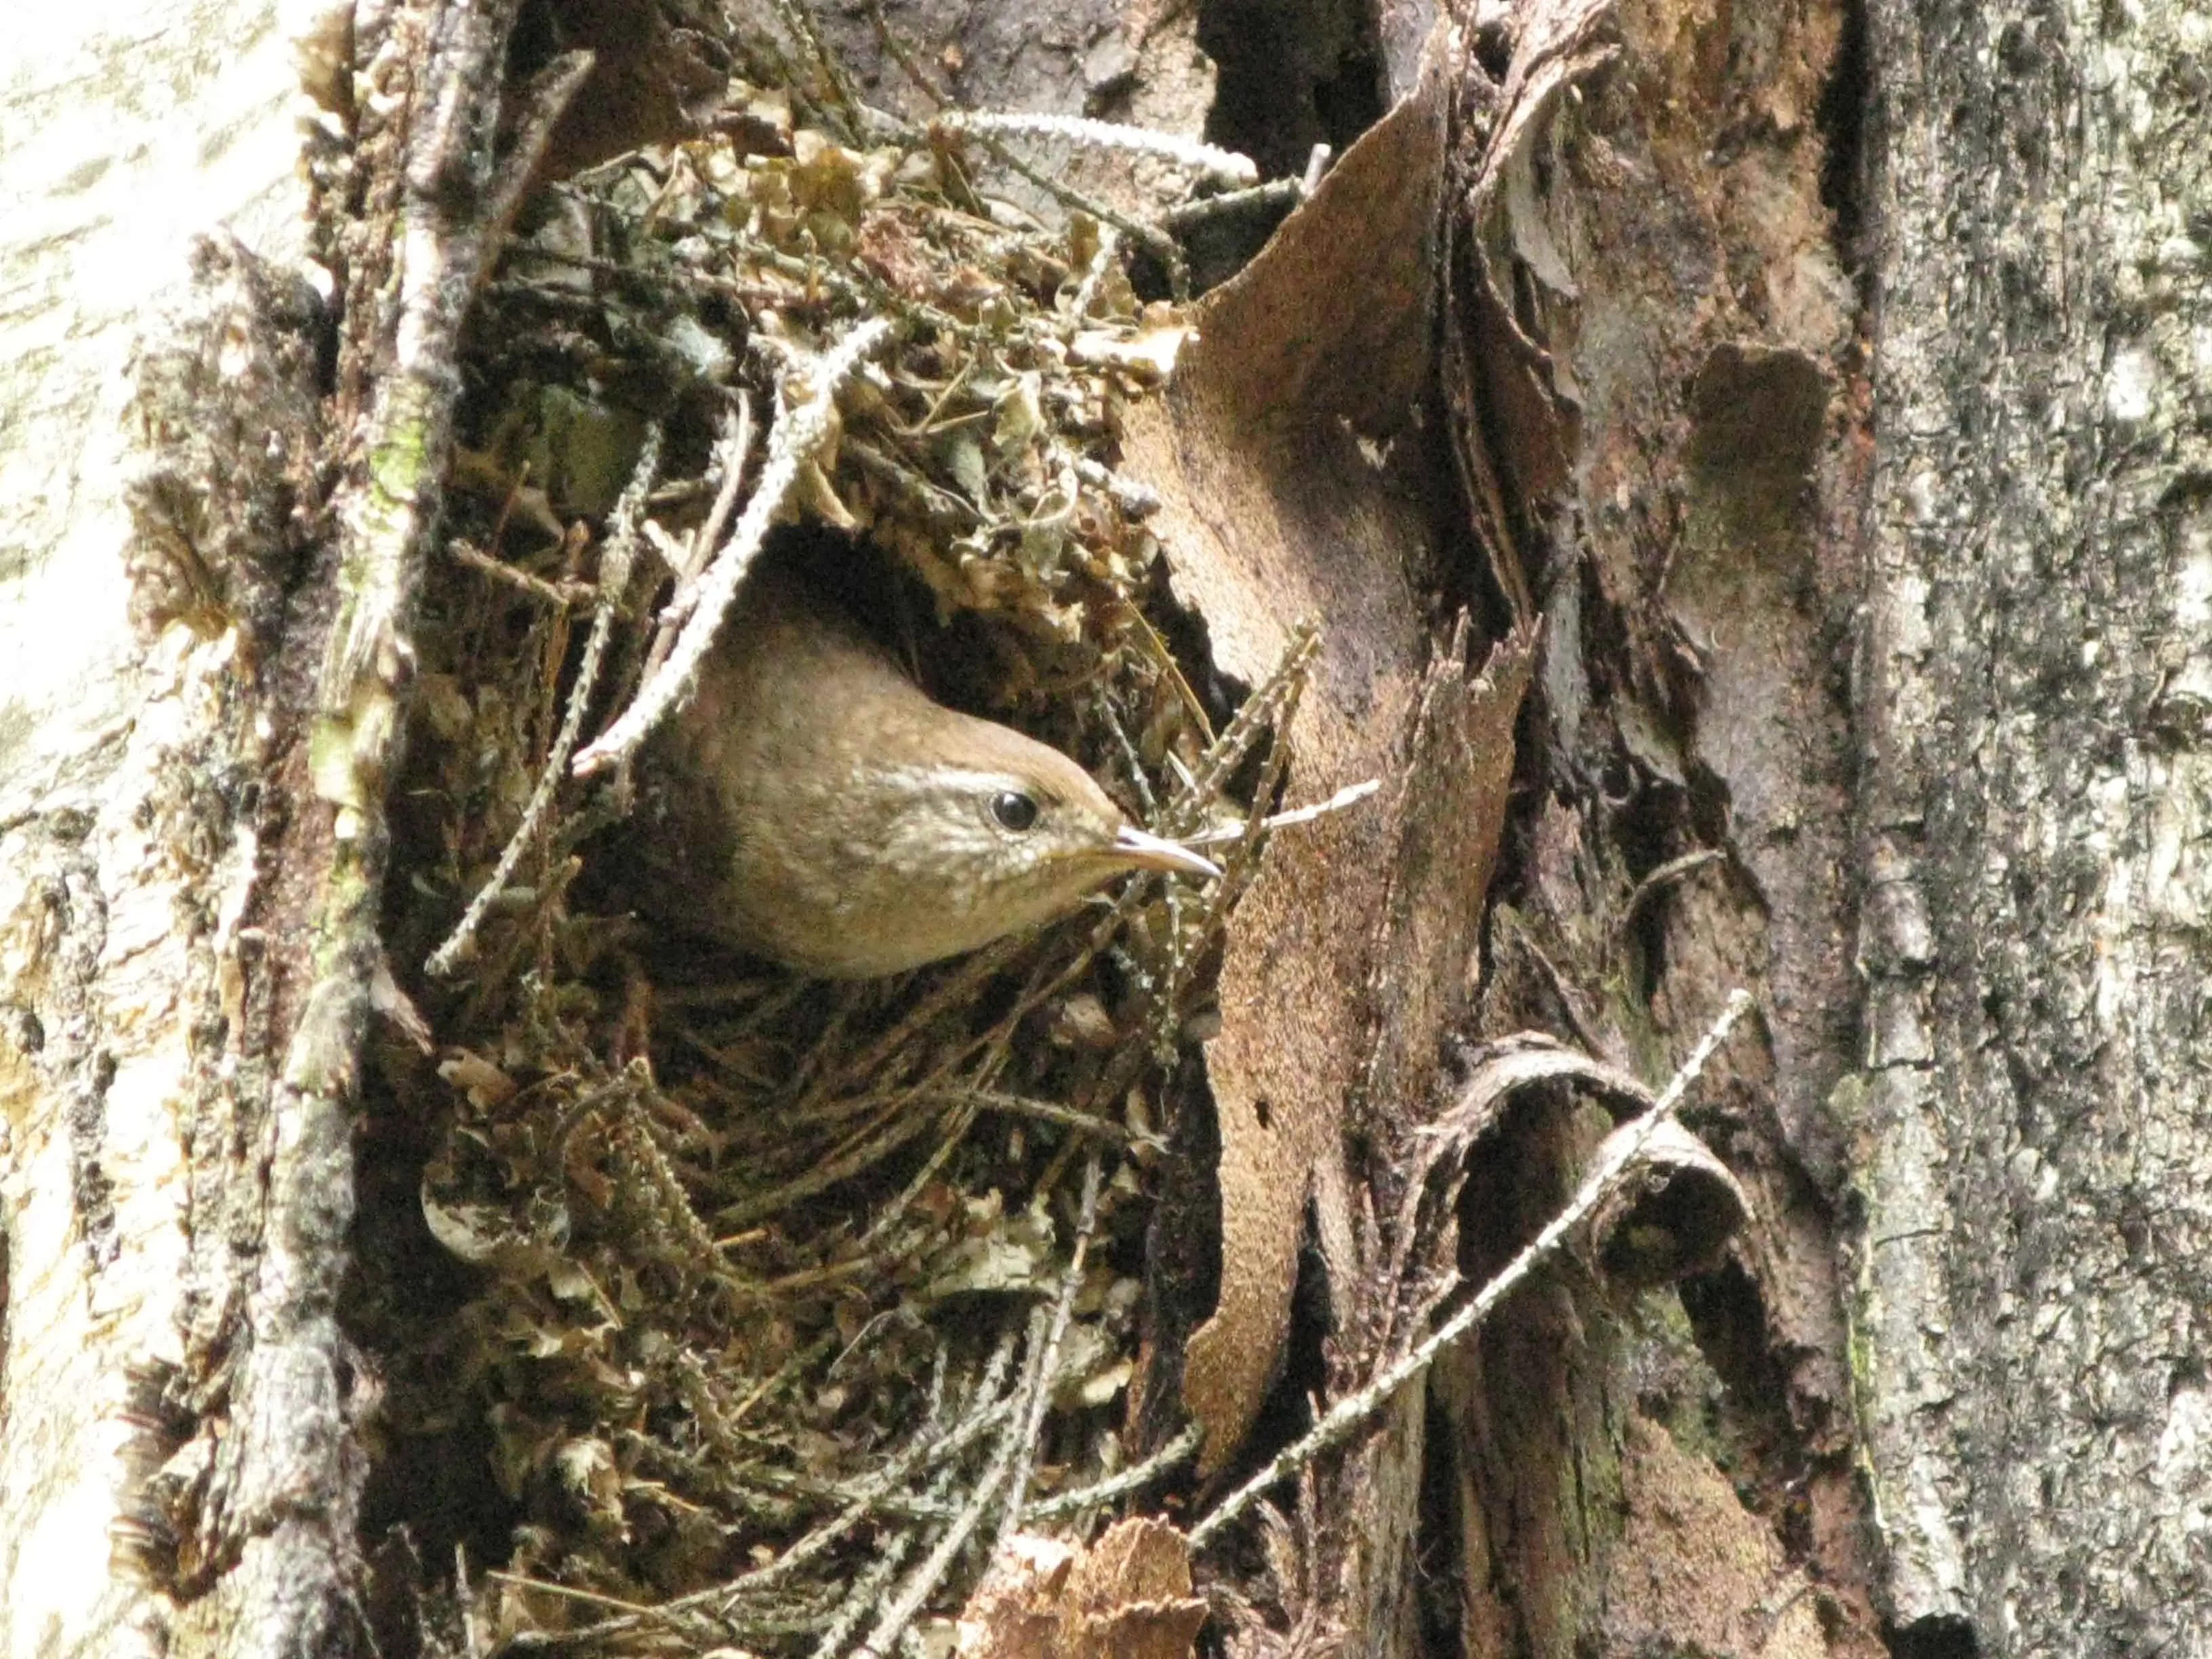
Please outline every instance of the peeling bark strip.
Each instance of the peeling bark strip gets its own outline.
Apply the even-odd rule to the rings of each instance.
[[[1279,1364],[1309,1200],[1333,1274],[1348,1285],[1361,1273],[1343,1151],[1344,1128],[1370,1055],[1376,1016],[1368,991],[1389,914],[1407,792],[1401,773],[1424,707],[1423,657],[1430,643],[1414,586],[1431,554],[1430,514],[1416,466],[1372,463],[1360,449],[1401,435],[1431,378],[1432,257],[1451,56],[1443,31],[1421,88],[1355,145],[1261,257],[1198,307],[1197,332],[1164,398],[1129,413],[1129,470],[1162,491],[1161,532],[1181,598],[1206,620],[1216,661],[1248,685],[1258,685],[1299,621],[1322,623],[1322,646],[1294,734],[1292,793],[1311,799],[1370,776],[1389,776],[1388,802],[1269,845],[1261,880],[1232,928],[1222,975],[1223,1030],[1207,1047],[1207,1069],[1221,1123],[1222,1277],[1215,1316],[1190,1339],[1182,1395],[1207,1435],[1200,1472],[1217,1472],[1242,1441]],[[1482,690],[1485,737],[1509,736],[1527,664],[1522,641]],[[1432,1030],[1407,1043],[1424,1062],[1435,1046]],[[1385,283],[1369,251],[1395,251]],[[1486,871],[1487,846],[1455,866]],[[1491,755],[1478,757],[1501,793],[1504,776]]]
[[[1858,1382],[1897,1623],[1925,1650],[2007,1655],[2201,1653],[2209,1624],[2203,1529],[2212,1510],[2212,1344],[2204,1268],[2212,1249],[2212,1056],[2203,1007],[2212,872],[2203,855],[2212,657],[2212,444],[2204,429],[2212,307],[2203,219],[2212,133],[2201,4],[1963,6],[1878,0],[1870,9],[1879,100],[1875,184],[1881,298],[1873,581],[1863,695],[1870,764],[1863,792],[1869,1069],[1848,1093],[1858,1109]]]

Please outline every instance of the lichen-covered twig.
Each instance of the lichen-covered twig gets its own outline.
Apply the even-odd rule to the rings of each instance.
[[[1121,248],[1121,233],[1110,225],[1101,228],[1098,246],[1086,266],[1067,309],[1071,325],[1080,326],[1087,318],[1103,287],[1109,271],[1117,264]]]
[[[1170,133],[1077,116],[1042,112],[948,111],[934,118],[934,125],[956,131],[1053,139],[1081,146],[1156,155],[1206,176],[1241,186],[1250,186],[1258,181],[1258,168],[1248,156]]]
[[[859,1574],[842,1610],[826,1628],[812,1650],[814,1659],[827,1659],[843,1651],[852,1632],[871,1611],[923,1534],[911,1528],[896,1532]],[[928,1489],[931,1498],[941,1497],[950,1492],[956,1476],[956,1469],[947,1467]]]
[[[862,107],[855,88],[840,56],[828,45],[804,0],[771,0],[771,4],[789,33],[813,59],[827,83],[831,97],[853,133],[860,131]]]
[[[1087,1486],[1061,1493],[1028,1506],[1028,1519],[1036,1521],[1083,1514],[1104,1507],[1144,1488],[1194,1455],[1204,1438],[1199,1428],[1190,1426],[1154,1455],[1126,1470]]]
[[[601,563],[598,606],[564,716],[522,817],[487,882],[471,901],[449,937],[429,957],[425,971],[440,978],[451,974],[463,957],[483,918],[538,836],[538,829],[562,782],[593,693],[616,615],[632,574],[645,501],[658,476],[662,434],[657,423],[648,427],[632,477],[612,512],[606,551]]]
[[[969,1492],[967,1499],[932,1552],[908,1577],[854,1654],[886,1659],[896,1652],[900,1638],[939,1585],[953,1563],[1000,1498],[1019,1456],[1025,1413],[1018,1408],[1015,1420],[1002,1435],[990,1465]],[[1021,1387],[1024,1397],[1042,1358],[1048,1316],[1041,1309],[1030,1322],[1031,1361]]]
[[[556,583],[545,580],[481,551],[465,541],[456,538],[447,543],[445,553],[456,562],[552,607],[562,610],[597,598],[593,584],[569,578]]]
[[[1051,1313],[1041,1311],[1030,1321],[1030,1355],[1015,1395],[1016,1409],[989,1465],[927,1559],[910,1576],[854,1652],[882,1658],[896,1651],[899,1639],[992,1509],[1003,1504],[1000,1545],[1018,1524],[1042,1423],[1057,1380],[1060,1352],[1083,1277],[1088,1247],[1096,1227],[1102,1170],[1095,1151],[1087,1161],[1073,1247]]]
[[[787,1577],[811,1559],[830,1548],[872,1515],[913,1474],[957,1455],[1008,1416],[1016,1404],[1010,1397],[989,1401],[960,1424],[942,1433],[921,1435],[867,1478],[854,1484],[848,1502],[836,1515],[779,1553],[774,1560],[710,1591],[698,1593],[686,1601],[720,1599],[729,1605],[743,1595],[757,1593]]]
[[[1121,212],[1109,203],[1022,158],[989,130],[970,128],[967,132],[1000,164],[1064,203],[1120,231],[1162,262],[1168,274],[1171,294],[1178,300],[1187,300],[1189,294],[1189,264],[1174,238],[1155,226]]]
[[[697,580],[722,537],[743,482],[753,433],[753,410],[750,395],[740,390],[736,410],[726,413],[714,441],[711,465],[717,481],[708,515],[671,563],[677,586],[647,649],[642,678],[648,683],[654,678],[679,635],[684,621],[691,614]]]
[[[1308,622],[1295,628],[1279,662],[1266,681],[1247,698],[1201,760],[1197,773],[1171,805],[1160,832],[1178,836],[1194,829],[1206,808],[1219,797],[1228,780],[1271,727],[1276,732],[1278,744],[1285,742],[1290,719],[1320,643],[1319,629]],[[1255,798],[1255,819],[1264,814],[1265,795]]]
[[[1616,1138],[1565,1206],[1455,1315],[1361,1389],[1332,1407],[1307,1434],[1272,1459],[1261,1470],[1224,1499],[1191,1529],[1188,1540],[1194,1549],[1214,1540],[1275,1483],[1346,1441],[1407,1382],[1424,1373],[1437,1355],[1480,1322],[1564,1242],[1568,1236],[1632,1172],[1650,1136],[1678,1108],[1689,1088],[1753,1002],[1747,992],[1733,991],[1722,1012],[1650,1109]]]
[[[836,390],[891,332],[887,319],[872,318],[860,324],[812,365],[811,397],[787,404],[769,437],[769,455],[757,486],[727,541],[702,579],[694,606],[666,660],[609,729],[577,755],[572,769],[580,777],[606,769],[629,758],[664,718],[689,696],[714,636],[783,501],[835,428]]]
[[[1089,1249],[1096,1229],[1102,1170],[1100,1154],[1094,1149],[1086,1159],[1074,1240],[1054,1306],[1049,1332],[1034,1366],[1030,1397],[1025,1402],[1025,1425],[1017,1442],[1017,1460],[1007,1481],[1004,1510],[993,1556],[1002,1551],[1022,1523],[1027,1492],[1042,1435],[1044,1416],[1051,1401],[1057,1377],[1060,1350],[1084,1274]]]
[[[229,1356],[228,1408],[256,1428],[226,1448],[226,1477],[205,1522],[223,1559],[256,1540],[254,1569],[228,1577],[229,1608],[273,1651],[312,1649],[358,1617],[358,1587],[348,1569],[361,1486],[337,1472],[356,1461],[360,1429],[348,1408],[338,1308],[353,1210],[354,1120],[373,983],[384,954],[379,930],[392,841],[384,799],[400,753],[406,687],[415,664],[414,615],[453,444],[459,340],[470,303],[499,245],[505,205],[539,159],[573,77],[544,82],[501,152],[502,70],[515,0],[466,7],[419,8],[389,15],[364,85],[406,84],[404,99],[362,100],[370,136],[355,153],[379,158],[366,199],[390,206],[396,269],[351,318],[340,378],[370,398],[349,450],[361,460],[338,500],[331,609],[307,747],[313,789],[329,810],[327,837],[303,828],[286,882],[309,894],[301,939],[270,974],[300,986],[260,1153],[261,1255],[239,1309],[241,1340]]]
[[[878,40],[914,85],[941,108],[951,105],[953,100],[944,87],[921,65],[909,45],[895,31],[884,10],[882,0],[864,0],[864,5]]]
[[[1340,789],[1323,801],[1270,815],[1250,825],[1237,824],[1196,833],[1182,837],[1181,844],[1191,848],[1244,841],[1255,835],[1303,824],[1346,809],[1373,796],[1380,789],[1380,781],[1372,779]]]

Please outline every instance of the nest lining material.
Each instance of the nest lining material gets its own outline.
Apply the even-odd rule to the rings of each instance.
[[[401,1109],[436,1124],[421,1193],[431,1233],[477,1277],[392,1380],[393,1431],[432,1436],[461,1415],[488,1424],[505,1565],[476,1588],[477,1628],[642,1653],[736,1643],[761,1652],[836,1651],[882,1630],[909,1584],[937,1607],[955,1606],[995,1540],[1016,1527],[1086,1533],[1162,1480],[1189,1444],[1139,1443],[1127,1431],[1146,1324],[1144,1232],[1164,1149],[1163,1083],[1204,1028],[1214,940],[1254,862],[1246,845],[1209,901],[1144,878],[1062,926],[904,979],[833,988],[648,936],[601,896],[600,878],[623,864],[628,771],[568,787],[446,982],[422,993],[441,1046],[435,1071],[395,1065]],[[1114,473],[1118,409],[1167,374],[1182,328],[1172,308],[1139,302],[1109,235],[1083,216],[1049,228],[980,195],[956,140],[849,149],[756,93],[744,135],[629,157],[555,191],[488,295],[468,362],[453,555],[423,632],[434,654],[395,817],[415,871],[398,890],[390,935],[418,962],[490,875],[545,765],[592,606],[611,608],[599,730],[629,702],[655,654],[659,616],[721,487],[741,403],[773,441],[780,391],[863,318],[891,319],[893,343],[837,391],[838,421],[804,466],[792,516],[890,569],[927,664],[959,662],[962,700],[1075,753],[1139,817],[1172,832],[1196,830],[1232,775],[1263,801],[1278,776],[1295,674],[1257,695],[1221,732],[1146,613],[1156,555],[1142,487]],[[642,484],[648,556],[615,592],[596,532],[626,484]],[[933,1590],[917,1572],[936,1557],[954,1571]]]

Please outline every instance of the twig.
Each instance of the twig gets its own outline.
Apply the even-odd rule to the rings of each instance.
[[[936,117],[933,125],[955,131],[1048,138],[1083,146],[1153,155],[1206,175],[1239,186],[1250,186],[1258,181],[1258,169],[1249,157],[1166,132],[1076,116],[1041,112],[949,111]]]
[[[776,1213],[836,1185],[869,1167],[916,1137],[939,1120],[937,1114],[892,1111],[887,1126],[847,1152],[810,1167],[805,1174],[764,1193],[724,1206],[714,1213],[717,1225],[726,1232]],[[945,1115],[962,1128],[975,1116],[975,1106],[954,1104]]]
[[[607,731],[577,755],[572,769],[577,776],[589,775],[629,758],[665,715],[690,695],[704,657],[749,566],[758,554],[774,517],[808,463],[835,429],[836,390],[891,331],[889,319],[872,317],[857,326],[812,366],[812,396],[786,409],[770,436],[769,459],[758,484],[725,545],[701,580],[695,606],[659,673],[642,685],[630,705]]]
[[[514,131],[510,163],[495,173],[483,206],[493,252],[506,241],[515,217],[537,173],[537,165],[561,117],[594,68],[595,54],[585,49],[561,53],[543,66],[520,91],[507,118]],[[478,264],[476,281],[479,287],[493,268],[489,253]]]
[[[1037,1364],[1019,1440],[1018,1461],[1008,1480],[1004,1514],[991,1554],[994,1559],[1006,1547],[1018,1528],[1042,1430],[1043,1419],[1053,1395],[1061,1346],[1083,1277],[1088,1249],[1096,1228],[1101,1177],[1101,1158],[1094,1147],[1085,1163],[1083,1188],[1073,1248],[1053,1314],[1051,1327]]]
[[[1059,1103],[987,1088],[955,1085],[935,1085],[924,1088],[910,1097],[915,1104],[924,1102],[969,1104],[986,1110],[1058,1125],[1119,1145],[1128,1145],[1138,1139],[1126,1126],[1102,1115]]]
[[[1213,1540],[1277,1481],[1344,1443],[1408,1382],[1424,1372],[1440,1352],[1474,1327],[1529,1275],[1631,1171],[1651,1133],[1678,1108],[1690,1086],[1745,1012],[1753,1006],[1748,993],[1733,991],[1723,1012],[1647,1112],[1635,1121],[1587,1176],[1566,1206],[1459,1311],[1363,1389],[1333,1407],[1309,1432],[1279,1454],[1200,1520],[1189,1532],[1189,1543],[1195,1549]]]
[[[1117,264],[1121,234],[1110,225],[1101,227],[1098,245],[1080,280],[1069,306],[1070,322],[1079,326],[1086,318],[1109,272]]]
[[[686,582],[696,579],[721,538],[741,485],[752,440],[753,412],[750,394],[741,388],[738,393],[738,408],[733,415],[726,412],[718,431],[712,460],[720,475],[708,515],[696,532],[679,579]]]
[[[877,1603],[882,1592],[910,1554],[921,1534],[916,1529],[903,1529],[895,1534],[862,1571],[847,1597],[844,1607],[828,1626],[813,1650],[814,1659],[827,1659],[842,1650],[853,1631]],[[928,1497],[941,1498],[951,1486],[957,1469],[948,1466],[927,1490]]]
[[[1189,848],[1244,841],[1255,835],[1302,824],[1348,808],[1374,795],[1381,788],[1379,781],[1370,780],[1345,787],[1322,802],[1268,816],[1253,825],[1242,824],[1231,825],[1184,836],[1179,844]]]
[[[804,0],[771,0],[772,6],[794,40],[813,57],[848,124],[849,131],[856,137],[861,131],[861,104],[840,56],[827,44]]]
[[[1333,153],[1331,145],[1317,143],[1311,149],[1306,167],[1299,181],[1300,194],[1304,197],[1310,197],[1317,189],[1327,169]]]
[[[1247,698],[1200,762],[1198,771],[1179,794],[1160,829],[1162,833],[1176,836],[1196,823],[1198,814],[1220,794],[1227,781],[1271,727],[1279,744],[1286,740],[1290,720],[1285,710],[1294,707],[1320,643],[1319,629],[1310,622],[1294,627],[1279,660],[1265,682]],[[1265,804],[1263,794],[1255,803]]]
[[[1624,937],[1633,928],[1643,913],[1666,887],[1708,864],[1721,861],[1729,855],[1723,848],[1708,848],[1697,849],[1666,861],[1650,871],[1639,883],[1623,908],[1614,932]]]
[[[429,957],[424,971],[441,979],[454,971],[484,918],[538,836],[538,828],[563,779],[596,684],[617,612],[631,576],[645,500],[659,471],[662,434],[658,423],[648,425],[631,480],[612,510],[609,540],[600,569],[598,606],[561,727],[551,745],[532,793],[489,878],[478,891],[445,942]]]
[[[647,653],[642,678],[650,682],[665,661],[684,622],[692,611],[696,579],[721,538],[743,480],[752,438],[753,414],[750,395],[740,390],[735,414],[726,413],[716,438],[711,461],[720,474],[708,515],[671,566],[677,584],[670,604],[665,610]]]
[[[1027,1414],[1018,1407],[1014,1420],[1002,1437],[991,1463],[928,1558],[911,1574],[854,1653],[888,1659],[902,1633],[945,1577],[951,1565],[997,1498],[1012,1469],[1018,1452]],[[1041,1309],[1030,1322],[1031,1361],[1019,1389],[1023,1395],[1034,1382],[1042,1356],[1042,1337],[1046,1316]]]
[[[845,1509],[784,1551],[772,1561],[708,1592],[683,1600],[724,1598],[726,1608],[743,1595],[769,1589],[850,1533],[912,1474],[957,1455],[1014,1409],[1011,1399],[992,1401],[949,1431],[917,1439],[866,1479],[854,1485]]]
[[[561,610],[596,597],[592,584],[570,579],[553,583],[481,551],[465,541],[456,538],[446,544],[445,553],[457,562]]]
[[[1181,233],[1214,217],[1249,209],[1280,206],[1286,209],[1296,206],[1306,195],[1299,179],[1278,179],[1248,188],[1205,197],[1163,210],[1158,217],[1161,226],[1171,233]]]
[[[1076,454],[1072,459],[1079,479],[1109,493],[1118,509],[1128,518],[1142,521],[1159,511],[1164,502],[1158,493],[1151,487],[1113,471],[1089,456]]]
[[[895,32],[884,11],[882,0],[864,0],[866,10],[880,44],[917,88],[942,109],[954,101],[944,88],[920,65],[908,43]]]
[[[234,1518],[244,1535],[272,1530],[292,1495],[319,1512],[345,1503],[329,1450],[356,1443],[356,1431],[327,1396],[295,1387],[298,1379],[343,1375],[344,1346],[337,1316],[355,1191],[352,1146],[392,848],[386,793],[401,758],[407,683],[416,661],[415,605],[444,499],[461,377],[456,367],[465,313],[500,243],[501,204],[538,161],[563,88],[545,91],[499,152],[505,53],[517,6],[493,0],[472,7],[412,8],[391,19],[379,52],[405,56],[404,94],[362,100],[361,142],[363,164],[366,220],[339,368],[341,409],[362,395],[368,406],[348,436],[351,481],[337,497],[329,623],[307,746],[310,779],[328,830],[301,866],[312,901],[291,937],[272,947],[272,970],[299,991],[269,1106],[270,1140],[260,1149],[256,1205],[272,1222],[240,1306],[257,1335],[252,1362],[240,1369],[230,1396],[266,1431],[241,1437]],[[337,1558],[293,1551],[297,1571],[261,1575],[234,1604],[240,1619],[278,1651],[313,1647],[328,1621],[358,1606],[355,1583]],[[367,252],[371,234],[392,250],[389,267]]]
[[[1174,239],[1157,227],[1124,213],[1097,197],[1028,162],[988,131],[972,130],[966,135],[975,139],[996,161],[1057,199],[1121,232],[1160,261],[1168,273],[1171,295],[1179,301],[1187,300],[1190,292],[1188,259]]]
[[[1101,1508],[1144,1487],[1193,1455],[1202,1443],[1202,1433],[1194,1426],[1188,1429],[1152,1457],[1130,1468],[1083,1488],[1065,1492],[1029,1506],[1026,1516],[1033,1521],[1078,1514]]]

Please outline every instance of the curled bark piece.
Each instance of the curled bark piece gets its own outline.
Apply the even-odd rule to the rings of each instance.
[[[1679,1124],[1668,1121],[1653,1128],[1638,1152],[1630,1177],[1600,1203],[1590,1223],[1595,1256],[1609,1279],[1627,1290],[1642,1290],[1716,1267],[1752,1212],[1748,1198],[1735,1177],[1701,1141]],[[1615,1141],[1633,1131],[1628,1125],[1609,1135],[1595,1157],[1600,1163],[1613,1155]]]

